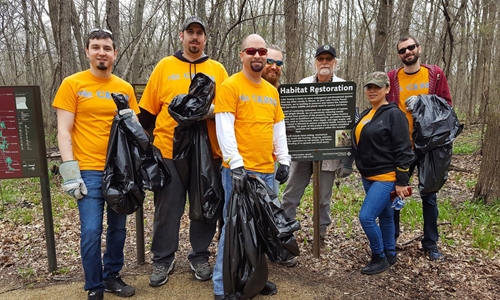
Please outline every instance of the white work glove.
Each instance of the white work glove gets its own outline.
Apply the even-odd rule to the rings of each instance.
[[[419,100],[418,96],[410,96],[405,102],[407,112],[408,111],[413,111],[416,105]]]
[[[74,160],[69,160],[61,164],[59,168],[59,172],[64,180],[62,186],[63,190],[71,196],[77,200],[81,199],[86,196],[88,192],[85,184],[81,177],[78,161]]]
[[[206,115],[205,115],[198,120],[213,119],[215,118],[214,113],[214,104],[212,104],[211,103],[210,108]]]

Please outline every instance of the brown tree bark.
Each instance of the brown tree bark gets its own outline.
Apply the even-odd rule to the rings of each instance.
[[[298,16],[298,1],[285,1],[284,11],[285,17],[285,47],[286,59],[285,57],[287,74],[286,76],[288,83],[298,83],[302,77],[302,74],[298,71],[299,61],[299,55],[300,55],[298,46],[301,36],[297,28],[299,19]]]
[[[392,9],[392,0],[379,0],[379,8],[377,16],[374,45],[373,54],[374,65],[376,71],[385,71],[385,68],[388,50],[388,29],[390,17]]]
[[[118,51],[118,56],[113,69],[113,73],[116,75],[122,74],[123,70],[122,64],[121,60],[124,55],[123,49],[121,49],[121,32],[119,16],[119,0],[106,0],[106,28],[113,32],[113,35],[116,48]],[[125,64],[125,62],[122,63]]]

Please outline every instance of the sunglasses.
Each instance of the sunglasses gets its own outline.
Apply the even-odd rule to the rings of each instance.
[[[324,62],[322,61],[330,62],[335,58],[331,56],[326,56],[324,57],[316,57],[316,60],[319,62]]]
[[[266,62],[268,65],[272,65],[276,63],[277,68],[278,67],[282,67],[283,65],[283,61],[281,60],[276,60],[270,59],[268,58]]]
[[[91,34],[95,32],[97,32],[101,31],[108,34],[112,36],[113,35],[111,31],[106,29],[94,28],[95,29],[91,29],[88,34],[90,35]]]
[[[409,47],[402,48],[398,50],[398,54],[402,55],[406,53],[406,50],[413,51],[416,47],[420,46],[418,44],[414,44],[412,45],[407,46]]]
[[[249,47],[251,48],[246,48],[242,50],[242,51],[251,56],[256,55],[254,54],[259,53],[260,56],[265,56],[267,54],[268,50],[269,49],[263,48],[258,48]]]

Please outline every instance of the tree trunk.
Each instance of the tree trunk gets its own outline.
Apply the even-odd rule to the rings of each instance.
[[[124,53],[119,51],[124,51],[121,48],[121,31],[119,17],[119,0],[106,0],[106,26],[113,34],[115,45],[117,50],[119,50],[117,59],[114,66],[113,71],[114,75],[122,74],[122,67],[121,58],[124,57]]]
[[[387,33],[389,21],[390,12],[392,8],[391,0],[380,0],[379,3],[379,10],[378,10],[376,27],[374,44],[373,55],[375,70],[378,71],[385,71],[385,66],[387,57],[388,49],[388,37]]]
[[[297,29],[298,21],[298,1],[286,1],[284,6],[285,22],[285,36],[286,40],[285,42],[286,64],[287,75],[286,75],[288,83],[296,83],[300,81],[302,74],[298,73],[299,59],[299,49],[297,46],[301,40],[299,32]]]
[[[135,50],[132,58],[133,62],[132,63],[132,69],[129,76],[124,76],[124,78],[129,77],[131,83],[140,83],[141,76],[142,72],[141,64],[142,54],[142,46],[141,48],[142,41],[141,37],[143,28],[142,27],[144,11],[145,0],[137,0],[135,6],[134,21],[133,28],[134,38],[136,41],[133,45]]]

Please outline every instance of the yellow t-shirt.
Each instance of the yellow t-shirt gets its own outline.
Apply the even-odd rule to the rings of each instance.
[[[65,110],[75,114],[74,125],[72,132],[72,138],[74,158],[78,161],[81,170],[91,170],[104,171],[108,142],[113,119],[116,114],[117,107],[112,98],[111,93],[122,94],[128,99],[130,108],[139,114],[139,110],[133,88],[130,84],[113,74],[109,79],[103,79],[96,77],[88,70],[76,73],[64,79],[57,92],[52,107]]]
[[[198,64],[191,64],[184,62],[173,56],[169,56],[164,58],[157,64],[150,77],[141,98],[139,105],[141,107],[157,117],[154,132],[154,145],[161,150],[163,157],[173,159],[173,140],[174,130],[178,123],[171,116],[168,111],[168,106],[175,96],[188,93],[192,78],[198,73],[203,73],[216,82],[216,99],[219,86],[228,76],[227,72],[221,63],[210,59]],[[215,127],[215,122],[212,120],[207,120],[208,133],[214,157],[222,157],[221,152],[217,142]]]
[[[398,73],[399,82],[400,86],[400,99],[398,105],[401,110],[405,113],[409,124],[410,139],[412,140],[413,124],[413,119],[411,111],[407,111],[405,101],[411,96],[416,96],[422,94],[429,94],[429,71],[426,67],[421,67],[418,73],[407,75],[402,68]]]
[[[274,173],[273,146],[273,130],[274,124],[284,120],[284,114],[280,104],[280,100],[278,92],[276,88],[263,79],[259,85],[250,81],[244,76],[242,72],[239,72],[230,77],[220,86],[214,112],[228,112],[233,113],[235,117],[234,130],[239,153],[243,157],[244,167],[249,170],[262,173]],[[224,167],[229,167],[228,163],[224,162]]]

